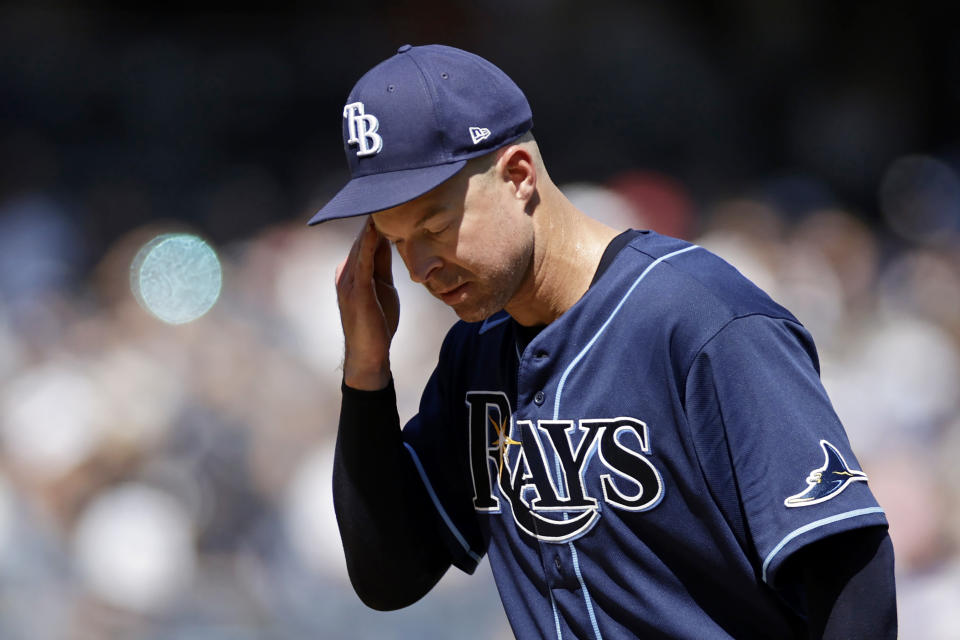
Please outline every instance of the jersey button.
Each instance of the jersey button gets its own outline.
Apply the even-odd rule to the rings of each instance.
[[[559,556],[557,556],[556,555],[554,564],[558,572],[562,570],[562,563]]]
[[[545,399],[545,395],[542,390],[535,393],[534,397],[534,401],[538,406],[543,404]]]

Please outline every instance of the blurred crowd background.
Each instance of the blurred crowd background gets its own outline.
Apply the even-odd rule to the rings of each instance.
[[[735,0],[726,3],[544,0],[416,0],[406,3],[281,3],[269,11],[250,4],[169,4],[160,9],[117,3],[6,2],[0,5],[0,640],[400,638],[511,638],[485,562],[473,578],[452,571],[427,599],[399,613],[375,613],[360,605],[347,583],[331,503],[331,459],[338,409],[342,341],[333,288],[333,272],[358,228],[356,219],[307,229],[306,220],[347,178],[340,136],[342,104],[357,76],[404,44],[446,43],[473,50],[503,67],[527,93],[550,175],[581,208],[620,227],[649,228],[698,242],[729,260],[795,313],[818,341],[825,384],[889,520],[896,550],[901,638],[956,638],[960,620],[960,217],[960,22],[938,3]],[[191,323],[169,326],[143,310],[130,291],[130,267],[139,249],[159,234],[182,231],[202,236],[217,251],[223,268],[223,291],[211,312]],[[397,265],[403,311],[393,359],[402,420],[410,416],[453,314],[408,282]]]

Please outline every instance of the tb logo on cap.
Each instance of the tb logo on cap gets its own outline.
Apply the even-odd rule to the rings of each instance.
[[[356,102],[345,105],[343,113],[343,117],[347,119],[348,145],[358,145],[357,157],[361,157],[373,155],[379,153],[383,145],[382,137],[377,132],[379,125],[378,119],[374,115],[365,113],[363,102]]]

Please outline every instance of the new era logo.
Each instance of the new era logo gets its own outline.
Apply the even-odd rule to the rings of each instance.
[[[489,129],[480,127],[470,127],[469,131],[473,144],[477,144],[481,141],[489,137],[491,133]]]

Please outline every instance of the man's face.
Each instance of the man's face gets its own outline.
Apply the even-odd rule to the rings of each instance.
[[[469,164],[465,169],[427,194],[395,208],[373,214],[374,223],[379,232],[394,244],[405,264],[413,281],[422,283],[435,296],[451,307],[461,319],[472,322],[482,320],[505,307],[530,280],[533,250],[533,226],[520,201],[510,193],[509,184],[497,179],[495,171],[478,171],[479,167]]]

